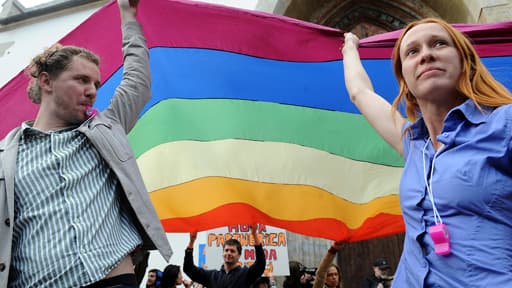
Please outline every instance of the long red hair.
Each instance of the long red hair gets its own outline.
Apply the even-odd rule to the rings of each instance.
[[[406,26],[396,43],[393,50],[393,54],[394,72],[399,84],[399,93],[393,103],[393,108],[398,109],[399,104],[405,102],[406,114],[410,121],[415,122],[420,111],[416,98],[409,91],[402,73],[402,63],[399,52],[402,41],[405,35],[414,27],[422,24],[431,23],[435,23],[442,26],[452,39],[461,59],[462,71],[456,87],[458,92],[463,96],[474,101],[478,107],[481,105],[492,107],[497,107],[512,103],[512,94],[500,83],[494,78],[483,64],[469,39],[462,33],[443,20],[435,18],[427,18],[412,22]]]

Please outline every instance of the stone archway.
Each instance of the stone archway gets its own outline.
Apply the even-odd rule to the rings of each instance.
[[[276,7],[281,7],[275,13],[306,21],[340,29],[346,31],[352,31],[361,37],[365,37],[380,33],[396,30],[401,28],[410,21],[416,20],[427,17],[439,17],[451,23],[481,23],[501,21],[510,21],[512,17],[512,0],[486,1],[462,0],[453,0],[447,1],[439,0],[311,0],[277,0]]]
[[[351,31],[364,38],[372,35],[399,29],[405,26],[408,22],[427,17],[441,17],[436,12],[421,0],[339,0],[321,1],[293,0],[285,11],[285,15],[315,23],[339,29],[345,31]]]
[[[344,31],[351,31],[362,37],[367,37],[372,35],[395,30],[402,28],[411,21],[427,17],[440,17],[432,9],[418,0],[414,1],[406,0],[351,0],[339,1],[340,0],[327,2],[311,15],[310,21],[318,23],[323,25],[337,28]]]

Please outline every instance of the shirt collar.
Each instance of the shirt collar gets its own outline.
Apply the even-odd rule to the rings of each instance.
[[[469,99],[463,103],[451,109],[446,116],[444,121],[445,125],[447,121],[455,121],[452,119],[461,119],[461,117],[473,124],[479,124],[487,121],[490,114],[494,108],[486,106],[480,105],[480,110],[473,100]],[[413,139],[425,138],[429,137],[427,128],[424,121],[423,117],[420,117],[417,121],[413,123],[410,127]]]
[[[44,134],[42,135],[47,135],[50,134],[46,132],[33,127],[34,123],[33,119],[22,123],[21,128],[21,133],[22,137],[33,135],[38,135]]]
[[[225,264],[222,264],[221,269],[224,273],[228,274],[229,273],[233,273],[231,272],[236,271],[242,268],[242,266],[241,265],[237,265],[236,267],[232,269],[228,272],[226,272],[224,265]]]
[[[455,113],[455,111],[459,111],[464,115],[466,119],[473,124],[480,124],[486,122],[489,116],[494,109],[495,108],[491,107],[480,105],[480,108],[475,104],[473,100],[469,99],[463,103],[459,106],[455,107],[447,114],[447,120],[451,113]]]
[[[35,121],[31,120],[29,121],[24,121],[21,126],[21,130],[22,132],[27,129],[32,129],[34,122]]]
[[[30,120],[28,121],[24,121],[21,126],[21,131],[22,135],[29,133],[34,135],[36,134],[40,134],[49,135],[53,133],[57,133],[66,132],[70,131],[77,130],[79,126],[73,126],[64,128],[57,130],[44,131],[33,127],[34,123],[34,120]]]

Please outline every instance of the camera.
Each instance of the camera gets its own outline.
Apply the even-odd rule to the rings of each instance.
[[[302,267],[300,271],[302,276],[302,274],[308,274],[310,274],[308,275],[314,276],[316,275],[317,267],[310,268],[306,267]]]
[[[395,276],[386,276],[382,275],[384,276],[377,277],[377,283],[381,283],[384,284],[384,287],[389,287],[389,286],[391,283],[394,277]]]
[[[315,280],[315,279],[317,268],[311,268],[305,267],[303,266],[300,271],[301,279],[302,286],[300,287],[310,288],[312,287]]]

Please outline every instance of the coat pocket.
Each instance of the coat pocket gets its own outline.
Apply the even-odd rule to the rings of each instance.
[[[116,157],[118,161],[124,162],[132,158],[133,158],[133,152],[131,146],[125,133],[121,126],[108,124],[98,123],[95,128],[95,134],[99,137],[95,141],[99,149],[101,149],[100,153],[106,158],[112,155]]]

